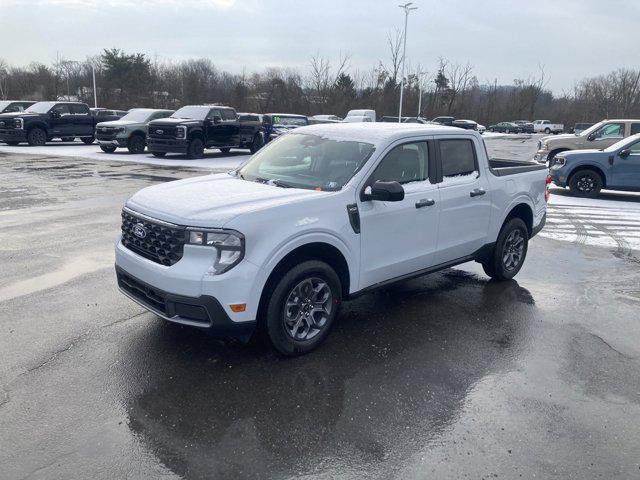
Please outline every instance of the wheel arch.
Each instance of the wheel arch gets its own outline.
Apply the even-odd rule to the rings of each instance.
[[[48,136],[49,130],[48,126],[45,123],[41,122],[33,122],[25,126],[25,132],[28,132],[27,133],[35,128],[39,128],[45,131],[45,132]]]
[[[585,164],[576,165],[567,175],[566,185],[569,186],[574,174],[581,170],[592,170],[599,174],[602,180],[603,185],[601,186],[606,189],[607,183],[607,177],[604,171],[598,166],[594,164],[589,163]]]
[[[137,129],[130,133],[129,138],[133,137],[134,136],[140,136],[146,139],[146,134],[143,130]]]
[[[316,239],[292,248],[282,255],[270,271],[260,291],[260,297],[258,305],[258,319],[264,314],[268,299],[268,294],[281,276],[293,266],[306,260],[319,260],[324,262],[332,267],[340,279],[342,288],[342,298],[348,298],[353,275],[346,257],[343,251],[335,245],[326,241]]]
[[[569,151],[572,149],[565,147],[557,147],[555,148],[549,152],[548,158],[550,159],[554,157],[561,152]]]
[[[199,138],[204,142],[205,140],[205,136],[203,130],[199,128],[195,129],[193,129],[187,132],[187,140],[191,140],[195,138]]]
[[[500,228],[502,228],[507,222],[513,218],[520,218],[525,222],[529,236],[532,237],[534,224],[533,226],[534,215],[533,210],[529,204],[521,201],[511,208],[509,212],[506,216]]]

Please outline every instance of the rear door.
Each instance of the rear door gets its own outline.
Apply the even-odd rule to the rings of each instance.
[[[611,185],[620,188],[627,188],[635,190],[640,189],[640,139],[634,143],[626,147],[625,150],[629,150],[630,155],[621,157],[617,152],[614,158],[613,165],[611,166],[612,180]]]
[[[491,212],[491,194],[484,170],[479,167],[479,145],[470,137],[447,136],[436,140],[437,163],[441,180],[438,184],[440,201],[440,215],[436,259],[437,264],[450,262],[471,255],[483,246],[486,242]]]
[[[84,136],[86,137],[94,135],[94,118],[86,105],[78,104],[70,104],[71,112],[71,117],[73,124],[73,134],[79,136]]]
[[[429,178],[434,175],[433,143],[426,139],[399,142],[388,150],[363,185],[363,190],[378,180],[399,181],[405,190],[404,200],[396,202],[369,201],[358,198],[357,203],[360,214],[361,236],[361,267],[360,288],[365,288],[372,285],[416,272],[433,266],[437,237],[439,207],[437,186]]]

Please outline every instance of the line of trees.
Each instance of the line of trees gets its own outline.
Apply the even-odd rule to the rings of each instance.
[[[335,61],[317,54],[311,57],[304,69],[272,68],[259,72],[237,74],[220,70],[210,59],[196,59],[177,62],[159,61],[141,53],[130,54],[118,49],[105,49],[101,54],[82,61],[59,59],[52,64],[32,63],[27,66],[12,66],[0,58],[0,98],[41,100],[68,99],[93,103],[92,72],[96,75],[99,106],[123,109],[138,107],[176,108],[184,104],[217,103],[232,105],[239,111],[267,112],[278,111],[307,114],[344,114],[351,108],[372,108],[380,115],[397,115],[401,64],[401,34],[397,31],[388,36],[388,57],[367,71],[350,69],[349,55],[342,55]],[[441,57],[433,72],[424,71],[421,66],[409,67],[406,77],[403,111],[407,115],[420,115],[427,118],[443,115],[474,119],[487,125],[506,120],[548,118],[568,125],[614,117],[640,117],[640,70],[626,68],[578,82],[571,91],[555,97],[547,87],[547,76],[543,65],[528,77],[514,80],[509,84],[499,84],[497,80],[479,82],[470,63],[460,64]],[[418,113],[419,97],[422,109]]]

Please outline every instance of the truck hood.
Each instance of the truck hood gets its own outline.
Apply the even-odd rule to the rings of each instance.
[[[541,141],[546,141],[550,142],[561,141],[559,142],[569,139],[575,139],[579,137],[574,134],[559,134],[557,135],[551,135],[545,136],[541,138]]]
[[[169,125],[176,126],[174,125],[195,124],[202,123],[202,121],[193,119],[175,118],[165,118],[163,119],[155,120],[149,123],[149,125],[158,126],[165,126]]]
[[[0,120],[4,119],[25,118],[23,119],[30,118],[39,118],[47,114],[28,113],[22,112],[10,112],[8,113],[1,113],[0,116]]]
[[[562,152],[559,155],[570,161],[573,158],[578,158],[583,159],[587,157],[593,159],[601,157],[607,158],[611,154],[597,149],[587,149],[583,150],[579,150]]]
[[[124,127],[134,125],[143,125],[143,123],[129,120],[115,120],[113,121],[100,122],[95,126],[98,127]]]
[[[224,173],[168,182],[146,188],[136,193],[127,201],[126,206],[131,209],[157,219],[180,225],[216,228],[222,227],[232,219],[246,212],[250,212],[323,195],[327,193],[293,188],[285,188],[243,180]]]

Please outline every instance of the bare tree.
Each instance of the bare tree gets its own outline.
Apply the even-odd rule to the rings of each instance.
[[[389,49],[389,64],[386,64],[381,61],[379,63],[380,69],[384,71],[388,80],[392,81],[393,85],[397,85],[402,59],[401,51],[403,35],[401,31],[397,28],[392,32],[387,32],[387,42]]]

